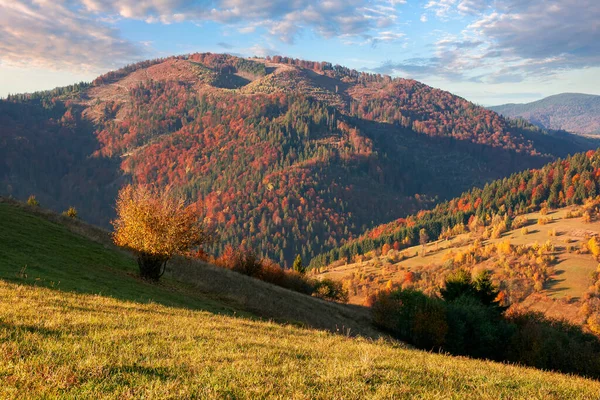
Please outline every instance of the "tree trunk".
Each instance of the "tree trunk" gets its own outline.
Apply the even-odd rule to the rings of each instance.
[[[154,281],[158,281],[163,274],[166,266],[167,258],[144,253],[140,253],[137,258],[138,264],[140,271],[140,275],[142,278]]]

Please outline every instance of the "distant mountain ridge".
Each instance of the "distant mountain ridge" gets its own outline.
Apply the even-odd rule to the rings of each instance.
[[[545,131],[522,121],[511,121],[455,95],[412,80],[359,72],[337,65],[279,57],[246,59],[222,54],[201,53],[142,62],[104,75],[89,84],[78,84],[45,92],[12,96],[0,102],[0,193],[23,199],[34,193],[43,205],[60,211],[74,205],[83,219],[108,227],[117,191],[124,183],[171,185],[197,206],[202,218],[217,229],[219,239],[209,251],[217,255],[228,245],[246,245],[287,266],[300,253],[304,261],[338,246],[370,228],[431,206],[436,199],[451,198],[466,190],[523,169],[539,167],[557,157],[599,146],[597,142],[570,134]]]
[[[541,128],[566,131],[579,134],[600,134],[600,96],[596,95],[573,93],[564,93],[551,96],[545,98],[531,103],[517,104],[513,103],[489,107],[488,108],[506,117],[515,118],[520,117]]]

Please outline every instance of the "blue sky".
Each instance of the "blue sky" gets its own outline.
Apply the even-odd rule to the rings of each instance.
[[[336,0],[77,0],[0,0],[0,97],[12,93],[47,89],[83,80],[89,81],[102,73],[139,60],[193,52],[221,52],[249,56],[283,55],[317,61],[328,61],[361,70],[413,78],[457,94],[482,105],[530,101],[561,92],[600,93],[600,2],[595,0]]]

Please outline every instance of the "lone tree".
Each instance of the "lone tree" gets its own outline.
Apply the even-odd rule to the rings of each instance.
[[[301,274],[304,274],[306,271],[306,266],[303,265],[302,259],[300,255],[298,254],[295,259],[293,265],[293,270]]]
[[[115,229],[113,235],[114,242],[118,245],[136,252],[140,275],[144,278],[156,281],[164,274],[167,261],[176,254],[182,254],[208,241],[209,237],[203,227],[199,222],[196,213],[191,208],[186,207],[183,199],[176,196],[168,189],[163,191],[145,186],[134,186],[128,185],[120,190],[116,203],[117,219],[111,222]]]

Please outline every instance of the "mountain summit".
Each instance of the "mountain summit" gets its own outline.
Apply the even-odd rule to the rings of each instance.
[[[575,133],[584,134],[600,134],[600,96],[574,93],[564,93],[547,97],[538,101],[524,104],[508,104],[490,107],[490,109],[507,117],[515,118],[520,117],[526,119],[531,123],[542,128],[558,130],[564,130]]]

